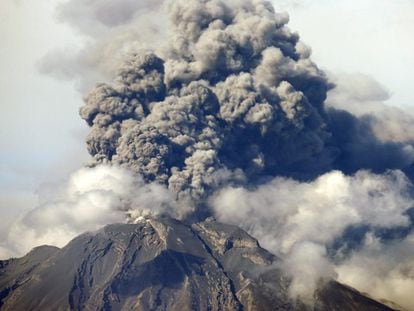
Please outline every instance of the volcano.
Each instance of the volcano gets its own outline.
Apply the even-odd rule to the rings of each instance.
[[[220,223],[212,218],[190,225],[168,217],[142,217],[132,224],[111,224],[95,232],[82,234],[61,249],[49,246],[37,247],[22,258],[0,261],[0,310],[7,310],[348,310],[393,310],[388,307],[367,297],[353,289],[334,281],[321,283],[311,305],[290,298],[288,291],[290,281],[279,266],[280,259],[261,247],[257,240],[236,226]]]

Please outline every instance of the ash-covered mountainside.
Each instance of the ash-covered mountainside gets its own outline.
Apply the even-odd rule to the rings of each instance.
[[[238,227],[222,224],[210,219],[190,226],[168,217],[142,219],[135,224],[111,224],[96,232],[84,234],[74,239],[63,249],[46,246],[38,247],[22,258],[0,261],[0,310],[7,310],[282,310],[392,310],[387,307],[364,296],[354,290],[335,282],[329,283],[316,292],[314,306],[309,306],[290,300],[288,292],[289,281],[278,268],[279,259],[259,246],[258,242]]]

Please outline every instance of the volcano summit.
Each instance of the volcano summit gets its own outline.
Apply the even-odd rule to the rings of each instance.
[[[37,247],[24,257],[0,262],[0,310],[279,310],[346,310],[383,311],[391,309],[369,298],[350,288],[333,281],[321,285],[317,292],[312,306],[290,299],[288,293],[289,281],[278,267],[279,259],[259,246],[259,242],[237,227],[223,224],[211,219],[190,226],[170,218],[142,218],[135,224],[111,224],[96,232],[83,234],[61,249],[47,246]]]

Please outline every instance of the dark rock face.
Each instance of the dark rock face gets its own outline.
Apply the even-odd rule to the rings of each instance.
[[[256,240],[237,227],[223,224],[210,220],[190,226],[169,218],[144,218],[136,224],[119,224],[109,225],[97,232],[84,234],[74,239],[63,249],[45,246],[37,248],[22,258],[0,261],[0,310],[181,310],[372,310],[392,310],[387,307],[364,296],[354,290],[335,282],[329,283],[316,294],[315,305],[311,307],[290,300],[287,294],[289,282],[275,266],[279,259],[260,247]]]

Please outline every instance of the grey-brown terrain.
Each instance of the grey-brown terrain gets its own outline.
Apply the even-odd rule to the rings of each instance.
[[[83,234],[61,249],[47,246],[37,247],[22,258],[0,261],[0,310],[7,310],[212,310],[365,310],[392,310],[387,307],[367,297],[352,289],[333,281],[323,286],[315,295],[315,302],[312,307],[291,300],[288,295],[289,281],[277,267],[279,259],[261,247],[256,240],[238,227],[219,223],[211,219],[191,226],[167,217],[141,219],[135,224],[111,224],[96,232]]]

